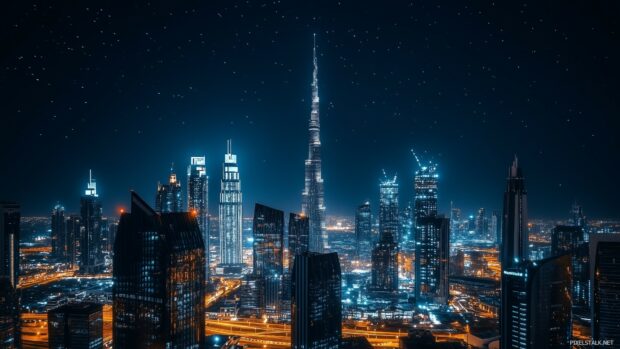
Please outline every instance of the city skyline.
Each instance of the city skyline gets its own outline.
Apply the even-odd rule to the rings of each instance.
[[[304,173],[306,127],[310,101],[312,33],[317,33],[317,50],[321,64],[323,172],[327,213],[353,216],[356,205],[368,199],[376,205],[375,180],[383,167],[399,172],[403,198],[411,199],[415,163],[408,152],[410,148],[440,165],[443,186],[438,205],[445,214],[450,201],[469,212],[485,206],[489,211],[500,208],[504,160],[517,154],[526,167],[532,191],[540,194],[529,209],[532,217],[564,217],[574,199],[581,203],[590,217],[613,217],[619,208],[613,191],[597,190],[595,196],[583,178],[611,187],[607,173],[615,173],[618,165],[613,160],[618,127],[616,91],[607,87],[606,80],[619,74],[611,63],[618,55],[617,45],[611,45],[614,23],[595,7],[570,5],[553,12],[543,4],[531,5],[523,12],[516,4],[497,8],[485,5],[435,7],[422,4],[379,10],[377,19],[361,6],[358,19],[345,16],[350,4],[292,8],[283,20],[273,5],[251,13],[252,5],[224,8],[204,7],[170,9],[162,5],[145,6],[150,14],[134,24],[117,20],[129,11],[123,8],[9,8],[18,23],[10,28],[15,43],[8,46],[1,88],[8,101],[0,107],[17,133],[2,131],[3,151],[0,160],[11,167],[0,187],[5,197],[22,203],[23,215],[47,215],[56,202],[62,202],[70,213],[78,210],[74,199],[91,167],[97,177],[105,215],[115,214],[129,189],[148,194],[172,161],[183,168],[192,154],[205,154],[211,185],[209,200],[217,203],[218,167],[222,141],[231,138],[237,145],[240,169],[244,172],[245,212],[250,212],[254,202],[264,202],[291,212],[298,209],[302,181],[297,174]],[[39,22],[49,14],[66,13],[74,19],[74,30],[53,22],[35,28],[26,24]],[[122,51],[134,44],[145,52],[115,68]],[[132,156],[136,143],[153,147],[157,156],[134,160]],[[456,28],[466,24],[470,30],[447,37],[440,28]],[[566,19],[577,13],[588,15],[579,26],[572,26]],[[229,27],[232,16],[248,18],[236,32]],[[591,85],[582,92],[575,88],[586,76]],[[515,12],[534,29],[508,18]],[[43,168],[47,181],[33,180]],[[262,18],[273,18],[273,24],[264,24]],[[265,142],[264,134],[278,134]],[[129,34],[134,25],[140,34]],[[35,47],[32,40],[47,44]],[[459,60],[451,53],[458,48]],[[20,158],[38,159],[21,163]],[[164,128],[168,137],[159,137]]]

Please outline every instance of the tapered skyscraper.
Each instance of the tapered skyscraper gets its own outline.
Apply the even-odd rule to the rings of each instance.
[[[209,237],[209,225],[208,202],[208,180],[206,164],[206,158],[203,156],[199,157],[191,157],[191,161],[187,171],[187,203],[188,211],[196,216],[203,238],[205,244],[206,266],[206,281],[209,281],[209,252],[210,248]]]
[[[518,164],[516,156],[512,165],[509,169],[509,175],[507,179],[507,187],[504,196],[504,201],[502,227],[502,236],[501,257],[502,268],[505,269],[518,265],[527,259],[528,255],[527,249],[528,245],[527,210],[527,193],[525,189],[524,179],[522,171]]]
[[[97,193],[97,187],[91,171],[89,174],[89,182],[83,196],[80,201],[81,226],[80,251],[80,273],[90,274],[97,273],[103,270],[104,264],[104,259],[102,249],[102,205]]]
[[[320,130],[319,107],[318,82],[318,68],[316,52],[316,37],[313,49],[313,63],[312,102],[310,119],[309,124],[309,141],[308,158],[305,162],[305,186],[302,195],[302,212],[309,217],[309,222],[310,226],[309,233],[309,245],[310,251],[322,253],[327,242],[325,223],[324,186],[321,171],[321,153]]]
[[[156,211],[161,213],[176,212],[182,212],[183,210],[181,192],[181,184],[178,180],[172,164],[168,184],[164,184],[158,183],[155,202]]]
[[[241,185],[237,161],[237,156],[232,153],[231,139],[227,142],[227,152],[224,159],[221,186],[219,212],[220,254],[220,263],[223,265],[238,265],[242,263],[242,199]]]

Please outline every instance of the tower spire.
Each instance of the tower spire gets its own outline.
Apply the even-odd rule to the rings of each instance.
[[[313,102],[319,103],[318,88],[318,65],[316,51],[316,33],[314,33],[313,36],[313,73],[312,92]]]

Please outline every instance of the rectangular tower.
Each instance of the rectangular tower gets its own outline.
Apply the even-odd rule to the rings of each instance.
[[[76,349],[96,349],[103,348],[103,316],[102,305],[94,303],[85,302],[83,303],[74,303],[63,305],[48,312],[48,340],[50,349],[63,349],[67,348]]]
[[[205,244],[206,264],[206,280],[208,283],[210,272],[209,264],[210,258],[210,243],[208,201],[208,180],[206,164],[206,157],[202,156],[200,157],[191,157],[187,172],[187,211],[195,215],[197,219],[203,238]]]
[[[21,217],[19,204],[12,202],[0,202],[0,278],[4,277],[8,279],[13,288],[17,287],[19,279],[19,263],[20,259],[19,255],[20,233],[20,219]]]

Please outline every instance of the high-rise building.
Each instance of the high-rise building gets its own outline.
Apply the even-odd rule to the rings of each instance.
[[[476,218],[475,225],[476,238],[482,240],[487,240],[489,239],[488,232],[488,219],[486,215],[486,210],[483,208],[479,208]]]
[[[66,222],[67,242],[66,240],[67,254],[67,260],[73,268],[75,266],[78,264],[78,246],[81,236],[83,228],[80,215],[70,215]]]
[[[0,348],[5,349],[17,349],[21,347],[20,318],[20,312],[19,295],[9,277],[2,275],[0,278]]]
[[[488,235],[490,239],[494,240],[494,242],[498,245],[501,238],[501,221],[500,214],[496,211],[494,210],[491,215],[489,222],[489,224],[488,231],[489,231]]]
[[[509,349],[546,348],[570,348],[570,341],[572,333],[571,318],[571,262],[570,255],[565,254],[535,262],[524,262],[503,270],[502,285],[502,296],[501,323],[502,331],[500,343],[502,348]]]
[[[48,312],[48,340],[50,349],[63,349],[67,348],[76,349],[92,349],[103,348],[103,315],[102,304],[84,302],[82,303],[72,303],[61,306]]]
[[[19,280],[20,269],[19,243],[20,245],[20,205],[14,202],[0,202],[0,277],[6,277],[14,288],[16,288]]]
[[[438,187],[438,180],[437,165],[431,162],[427,165],[423,165],[417,156],[414,154],[418,164],[418,168],[415,173],[414,186],[414,191],[415,199],[414,203],[415,217],[417,219],[423,217],[437,215]]]
[[[308,217],[302,214],[290,213],[288,227],[288,242],[289,246],[288,251],[289,251],[288,266],[289,270],[292,271],[295,256],[309,251],[309,222]]]
[[[223,265],[239,265],[243,263],[242,250],[242,197],[240,177],[237,162],[237,155],[232,153],[231,139],[227,141],[227,152],[224,157],[223,170],[221,185],[219,211],[220,253],[220,263]]]
[[[585,239],[585,235],[582,227],[576,226],[557,225],[552,231],[551,238],[551,255],[556,256],[568,253],[571,255],[572,279],[572,293],[573,315],[589,319],[589,267],[587,251],[587,245]]]
[[[369,201],[367,201],[363,204],[358,206],[356,211],[355,220],[356,248],[356,252],[359,258],[367,253],[370,252],[372,244],[372,216],[371,209]]]
[[[52,211],[51,220],[51,239],[52,255],[60,261],[64,262],[67,256],[66,245],[67,241],[66,236],[66,223],[64,213],[64,208],[61,204],[57,204]]]
[[[97,189],[95,180],[92,176],[92,170],[89,173],[89,182],[80,202],[80,209],[82,229],[80,239],[80,273],[92,274],[97,273],[103,270],[104,260],[102,250],[103,246],[102,235],[102,207],[97,193]]]
[[[264,205],[258,204],[255,205],[253,228],[253,275],[261,279],[264,286],[261,296],[259,298],[259,306],[263,314],[276,317],[280,315],[280,302],[282,298],[283,259],[284,223],[284,212]]]
[[[583,212],[583,207],[576,202],[572,204],[571,213],[571,223],[572,225],[581,227],[585,228],[586,224],[586,218]]]
[[[136,194],[132,192],[131,199],[131,213],[122,213],[114,246],[114,260],[112,298],[113,296],[113,330],[114,346],[124,348],[203,348],[205,333],[205,312],[204,303],[205,259],[204,244],[196,217],[191,213],[183,212],[157,213]]]
[[[450,225],[450,219],[435,215],[418,218],[418,229],[415,230],[417,234],[415,238],[416,244],[415,273],[415,292],[416,300],[419,304],[427,302],[443,303],[447,303],[449,294],[449,285],[448,280]]]
[[[372,253],[372,287],[375,291],[394,292],[398,290],[398,245],[397,241],[399,226],[398,184],[396,175],[391,179],[387,177],[384,172],[384,177],[380,183],[379,231],[379,241],[376,243]]]
[[[209,214],[208,207],[208,180],[206,164],[206,157],[202,156],[200,157],[191,157],[187,172],[187,212],[195,213],[201,231],[203,236],[203,240],[205,244],[206,262],[206,274],[205,281],[209,281],[210,270],[209,266],[210,254]]]
[[[310,119],[309,124],[309,136],[308,157],[305,163],[305,185],[302,194],[302,212],[309,217],[310,231],[310,251],[322,253],[328,242],[325,221],[324,186],[321,169],[321,151],[320,130],[319,107],[318,80],[318,68],[316,52],[316,35],[314,36],[315,44],[313,48],[313,63],[312,102]]]
[[[291,335],[292,349],[312,348],[321,349],[339,349],[342,331],[341,326],[342,321],[341,298],[341,272],[339,260],[337,253],[322,254],[306,252],[296,256],[292,276],[292,286],[293,290],[291,312],[292,316]]]
[[[527,208],[527,195],[524,178],[521,168],[519,166],[516,156],[508,173],[506,192],[504,194],[504,200],[502,226],[502,242],[500,254],[500,259],[502,268],[507,269],[520,264],[527,259],[528,255],[527,249],[528,245]]]
[[[409,202],[401,212],[400,221],[400,238],[398,242],[401,246],[401,249],[406,246],[411,245],[414,240],[414,220],[415,220],[413,207]]]
[[[155,208],[157,212],[180,212],[184,211],[182,200],[182,195],[181,184],[177,177],[172,164],[170,171],[169,179],[167,184],[158,183],[157,187],[155,203]]]
[[[592,234],[590,237],[590,249],[589,258],[590,262],[591,290],[591,298],[592,340],[611,340],[617,345],[620,341],[620,234],[614,234],[606,233],[604,234]]]

